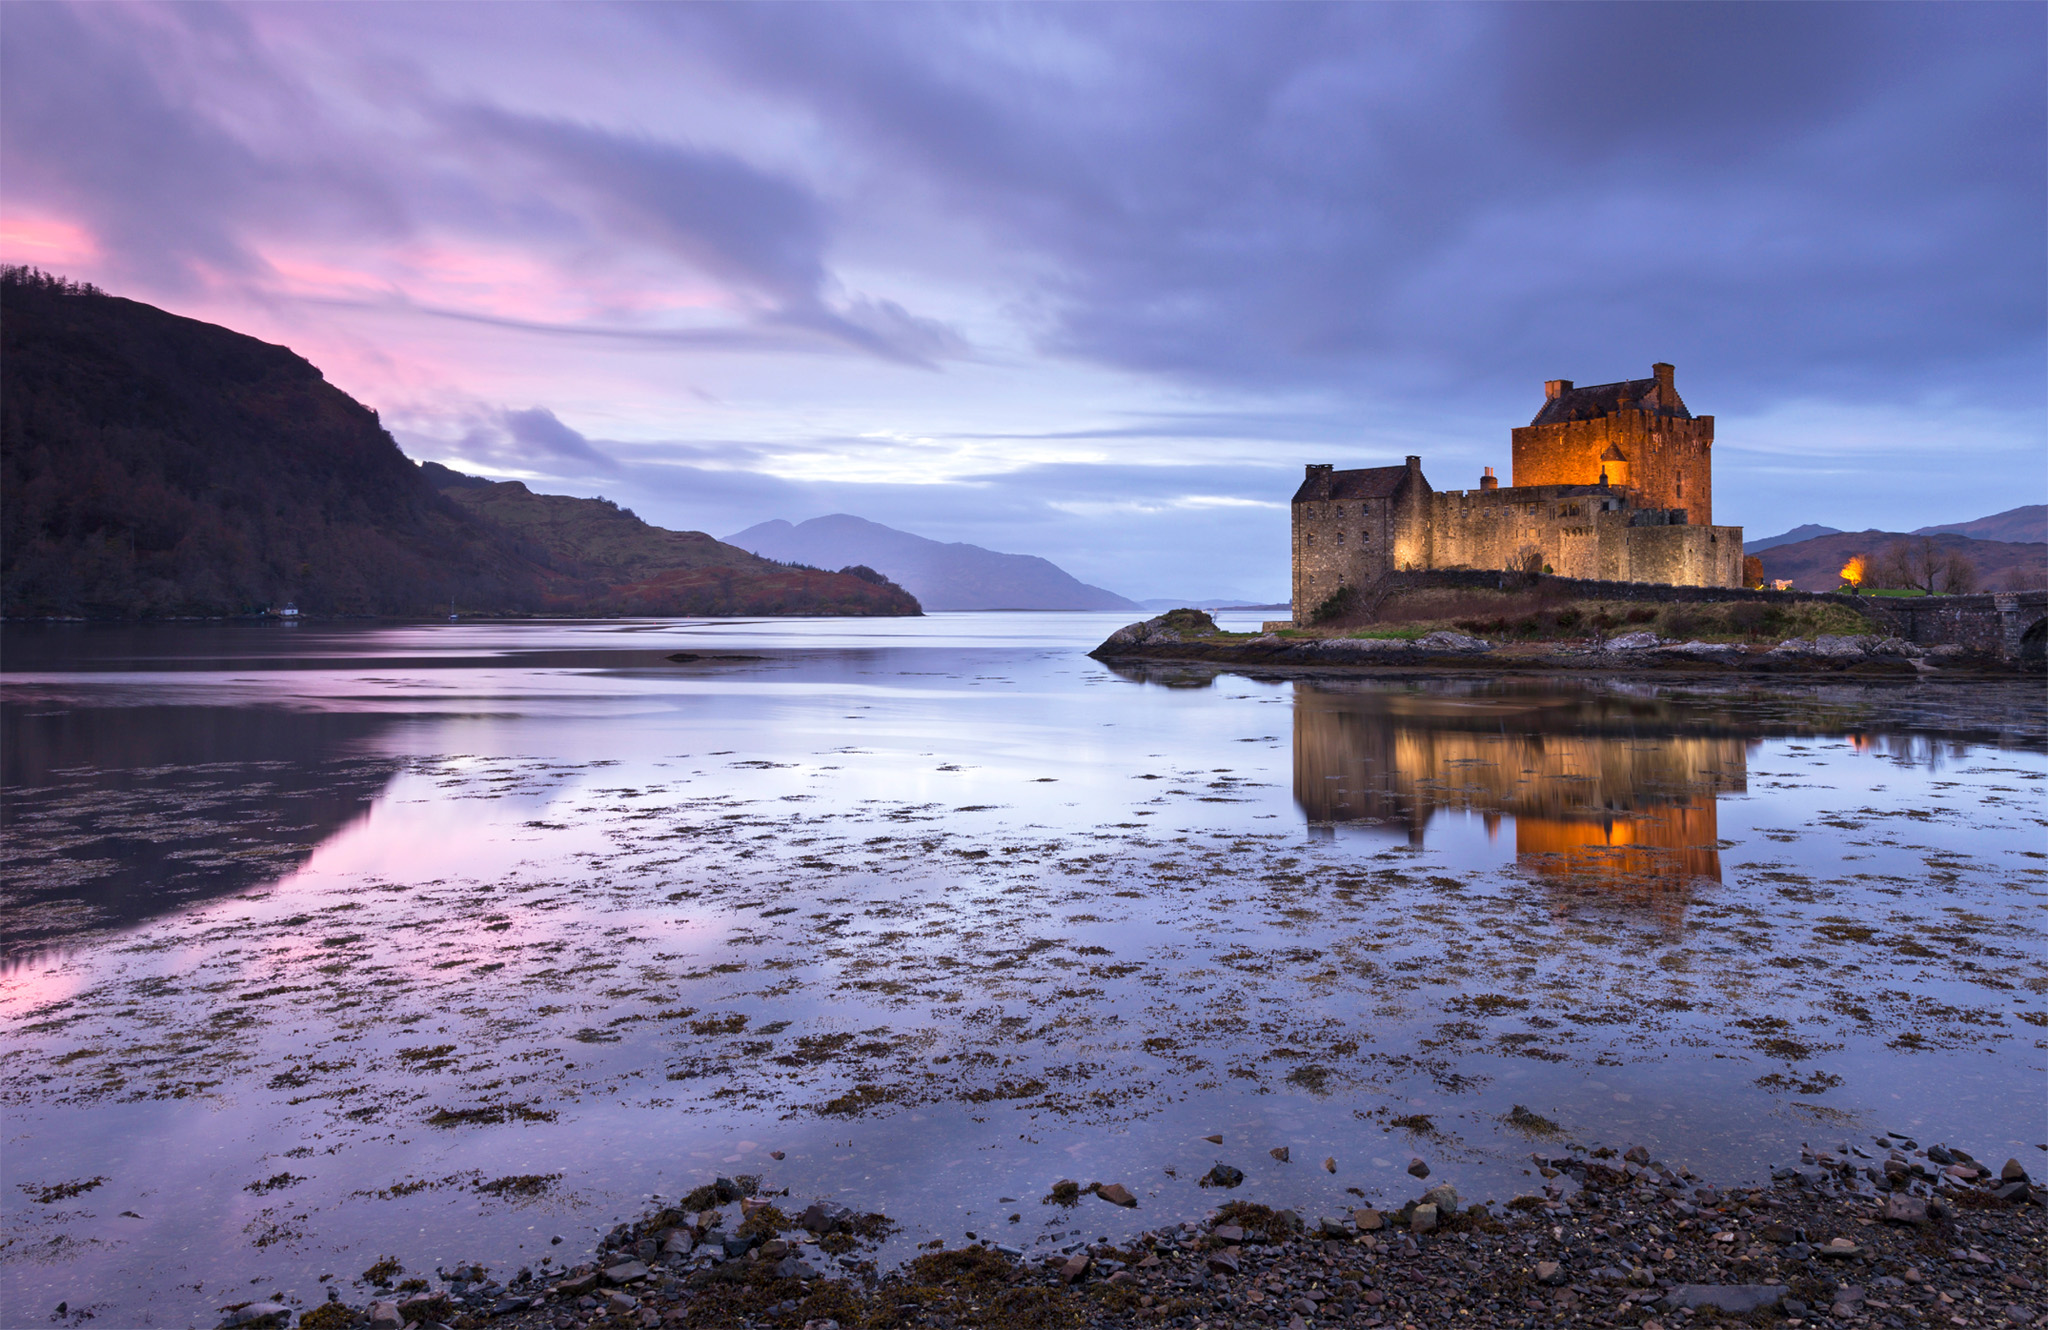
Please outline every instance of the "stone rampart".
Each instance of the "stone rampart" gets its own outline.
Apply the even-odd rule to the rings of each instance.
[[[1872,598],[1840,594],[1605,580],[1478,570],[1456,569],[1391,573],[1370,589],[1374,595],[1409,589],[1446,588],[1516,591],[1541,587],[1563,598],[1688,603],[1833,601],[1866,612],[1874,602]]]

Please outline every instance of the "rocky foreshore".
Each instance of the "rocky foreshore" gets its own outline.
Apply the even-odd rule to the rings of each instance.
[[[486,1326],[517,1330],[698,1326],[841,1330],[893,1327],[1361,1327],[1621,1325],[1650,1329],[1730,1323],[1831,1327],[2048,1325],[2048,1215],[2039,1189],[2020,1160],[1982,1164],[1964,1150],[1889,1133],[1810,1150],[1763,1186],[1717,1187],[1644,1151],[1561,1147],[1531,1156],[1542,1190],[1499,1205],[1466,1205],[1453,1184],[1440,1181],[1400,1207],[1308,1216],[1232,1198],[1199,1223],[1166,1225],[1125,1242],[1077,1243],[1039,1254],[983,1240],[948,1251],[937,1242],[903,1267],[880,1275],[868,1252],[894,1225],[822,1200],[799,1211],[752,1179],[718,1179],[682,1202],[613,1229],[592,1258],[564,1269],[545,1262],[503,1277],[474,1264],[410,1279],[395,1258],[364,1273],[396,1289],[359,1306],[340,1298],[305,1312],[262,1302],[228,1310],[223,1327],[296,1324],[314,1330],[458,1330]],[[1045,1204],[1138,1204],[1122,1185],[1060,1182]],[[1226,1188],[1243,1174],[1220,1166],[1211,1179]]]
[[[1701,671],[1761,674],[1844,674],[1909,678],[2012,673],[2015,667],[1992,656],[1952,646],[1925,647],[1894,637],[1875,635],[1820,635],[1774,642],[1681,641],[1635,631],[1601,639],[1498,643],[1450,629],[1409,637],[1388,629],[1383,637],[1269,632],[1254,635],[1222,633],[1200,612],[1177,611],[1119,629],[1089,654],[1106,662],[1141,661],[1199,662],[1270,667],[1376,667],[1394,669],[1522,670],[1589,672],[1614,671]]]

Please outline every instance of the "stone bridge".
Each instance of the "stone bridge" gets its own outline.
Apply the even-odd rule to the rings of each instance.
[[[1955,596],[1921,597],[1858,597],[1859,608],[1904,639],[1926,646],[1956,645],[2036,668],[2044,665],[2044,649],[2048,649],[2048,590]]]

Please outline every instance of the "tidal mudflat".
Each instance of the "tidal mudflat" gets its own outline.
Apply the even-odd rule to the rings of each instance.
[[[2048,1020],[2043,943],[2048,705],[2034,684],[1725,684],[1484,678],[1268,679],[1190,666],[1116,672],[1085,658],[1114,615],[942,615],[924,621],[454,625],[395,628],[10,629],[0,757],[5,779],[0,1287],[6,1306],[122,1324],[213,1324],[218,1307],[282,1291],[309,1305],[395,1252],[411,1267],[570,1263],[615,1224],[726,1173],[895,1218],[883,1262],[973,1233],[1037,1252],[1202,1218],[1218,1199],[1197,1183],[1218,1162],[1247,1173],[1244,1196],[1313,1213],[1408,1196],[1416,1157],[1470,1198],[1535,1190],[1533,1152],[1570,1140],[1626,1141],[1727,1184],[1856,1132],[1939,1133],[1986,1159],[2039,1159]],[[1042,1205],[1059,1178],[1126,1185],[1137,1207]]]

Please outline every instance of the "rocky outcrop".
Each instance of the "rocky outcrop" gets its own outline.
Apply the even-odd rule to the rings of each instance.
[[[1732,641],[1673,641],[1650,632],[1632,632],[1612,638],[1562,642],[1499,643],[1445,629],[1412,638],[1400,635],[1368,637],[1225,633],[1201,611],[1178,610],[1121,628],[1089,654],[1106,662],[1202,662],[1235,666],[1324,668],[1337,667],[1570,671],[1696,671],[1764,673],[1850,673],[1918,677],[1945,673],[1964,675],[2010,668],[1981,654],[1952,646],[1926,647],[1889,635],[1831,635],[1788,639],[1775,645]]]

